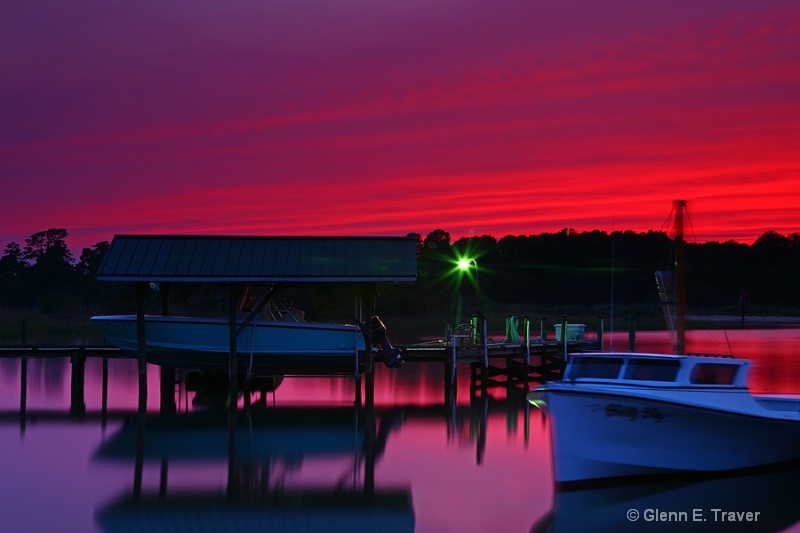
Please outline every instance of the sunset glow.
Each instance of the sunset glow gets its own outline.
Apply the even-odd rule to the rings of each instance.
[[[778,0],[642,2],[433,0],[396,2],[367,0],[185,3],[152,1],[123,4],[86,0],[68,3],[36,0],[6,4],[0,22],[0,182],[5,200],[0,220],[0,247],[51,227],[68,228],[73,252],[119,233],[183,233],[289,235],[402,235],[443,229],[456,238],[473,235],[528,235],[562,230],[660,230],[676,198],[688,200],[691,237],[699,242],[730,239],[750,243],[769,229],[786,235],[800,231],[800,3]]]

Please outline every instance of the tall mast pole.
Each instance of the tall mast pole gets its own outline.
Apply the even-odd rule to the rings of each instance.
[[[674,352],[677,354],[685,354],[685,348],[685,246],[683,221],[686,204],[686,200],[674,200],[673,205],[675,212],[675,225],[674,229],[675,235],[675,302],[676,306],[675,313],[675,336]]]

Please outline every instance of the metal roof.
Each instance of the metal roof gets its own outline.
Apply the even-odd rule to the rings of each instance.
[[[106,281],[247,282],[347,282],[414,281],[417,275],[415,239],[408,237],[312,237],[117,235],[113,239],[98,271],[97,279]]]

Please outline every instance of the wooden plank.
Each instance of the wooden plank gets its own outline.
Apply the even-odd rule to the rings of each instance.
[[[57,345],[6,345],[0,347],[0,357],[6,357],[47,358],[81,356],[107,358],[131,358],[126,354],[116,347],[100,345],[69,346]]]

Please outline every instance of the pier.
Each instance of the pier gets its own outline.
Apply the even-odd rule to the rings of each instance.
[[[458,366],[464,364],[469,365],[472,387],[483,390],[494,387],[520,387],[526,390],[530,381],[542,382],[559,376],[569,353],[590,350],[601,350],[603,346],[603,316],[598,316],[598,331],[594,338],[587,338],[584,334],[585,325],[581,324],[579,330],[572,331],[575,324],[568,324],[566,315],[562,315],[561,322],[556,329],[556,338],[548,339],[546,322],[548,317],[542,317],[538,325],[538,335],[534,336],[531,329],[532,323],[528,316],[523,317],[521,336],[515,334],[516,328],[509,327],[509,322],[516,323],[516,317],[508,316],[506,323],[506,338],[501,341],[493,341],[488,337],[486,320],[482,318],[473,319],[470,323],[447,328],[446,339],[402,347],[403,357],[407,363],[422,362],[443,362],[446,366],[446,386],[455,386]]]
[[[126,354],[116,347],[108,345],[61,345],[49,344],[37,345],[24,344],[20,345],[4,345],[0,346],[0,357],[36,358],[75,357],[130,358],[130,356]]]
[[[523,335],[515,339],[508,338],[496,343],[487,336],[485,320],[458,327],[448,328],[449,338],[401,347],[406,364],[426,362],[445,364],[445,390],[447,396],[454,395],[458,368],[467,364],[470,372],[471,394],[484,393],[490,388],[499,387],[526,393],[530,382],[541,382],[559,377],[568,353],[602,348],[603,320],[599,316],[597,335],[593,338],[584,338],[582,333],[573,339],[567,337],[548,339],[545,324],[546,317],[541,318],[538,336],[531,335],[531,321],[525,316],[522,323]],[[26,404],[27,376],[28,361],[32,359],[68,358],[71,364],[71,413],[79,418],[85,414],[84,390],[84,374],[87,357],[103,359],[104,385],[107,378],[107,363],[109,359],[136,359],[136,357],[110,345],[21,345],[0,345],[0,358],[20,358],[21,370],[20,406],[24,412]],[[174,390],[175,385],[189,376],[190,369],[161,368],[162,391]],[[251,390],[259,390],[261,381],[240,384]],[[561,332],[568,332],[568,324],[563,316]],[[365,368],[354,376],[359,383]],[[360,403],[361,387],[357,386],[357,399]],[[378,361],[383,353],[379,350],[374,352]],[[367,387],[367,402],[372,391]]]

